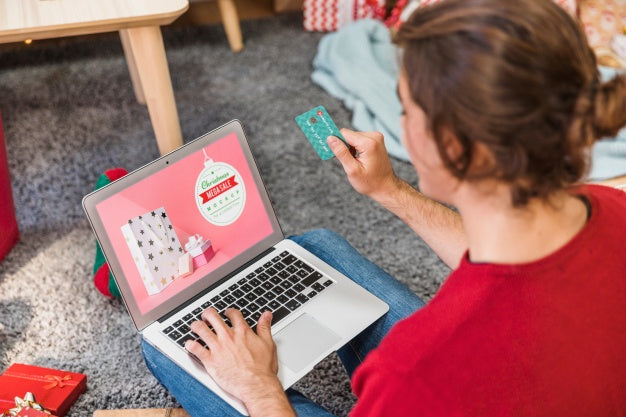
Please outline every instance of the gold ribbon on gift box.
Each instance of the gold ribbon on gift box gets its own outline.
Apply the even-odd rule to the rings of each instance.
[[[23,399],[16,396],[15,399],[15,407],[7,411],[0,415],[0,417],[12,417],[17,416],[22,409],[27,407],[50,414],[50,412],[44,409],[40,404],[36,402],[34,396],[31,392],[27,392]]]

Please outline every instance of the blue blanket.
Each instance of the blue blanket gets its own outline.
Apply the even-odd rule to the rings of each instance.
[[[352,124],[356,129],[363,131],[380,131],[385,137],[385,144],[390,155],[403,160],[409,160],[408,154],[400,142],[401,135],[400,122],[402,107],[397,96],[398,60],[396,50],[391,41],[388,28],[378,21],[364,18],[346,26],[339,31],[327,35],[320,41],[317,54],[313,62],[312,80],[333,96],[343,101],[346,107],[353,111]]]
[[[365,19],[353,23],[336,32],[328,34],[320,41],[317,54],[313,62],[312,80],[333,96],[343,101],[346,107],[353,111],[352,124],[356,129],[363,131],[379,131],[385,135],[385,144],[390,155],[399,159],[408,161],[409,157],[401,142],[401,131],[400,120],[402,109],[397,93],[397,81],[399,70],[399,61],[397,49],[391,41],[389,30],[380,21]],[[618,176],[626,173],[626,129],[621,131],[617,138],[604,139],[596,143],[592,150],[592,166],[589,178],[596,180]],[[610,78],[616,72],[605,68],[600,68],[604,79]]]
[[[592,149],[591,158],[592,162],[591,169],[589,176],[591,180],[600,180],[614,177],[626,174],[626,128],[621,130],[615,138],[606,138],[597,142]],[[600,67],[601,79],[607,80],[615,76],[618,73],[613,69],[604,67]]]

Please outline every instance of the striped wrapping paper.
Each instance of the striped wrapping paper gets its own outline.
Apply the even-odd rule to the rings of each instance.
[[[304,0],[303,4],[304,22],[304,29],[311,31],[334,31],[339,29],[349,23],[359,19],[375,17],[373,9],[366,0]],[[377,0],[380,6],[384,6],[384,0]]]
[[[304,26],[305,29],[311,31],[335,31],[348,24],[356,20],[366,18],[378,18],[375,13],[374,8],[367,0],[303,0]],[[574,16],[577,14],[577,0],[553,0]],[[417,6],[421,6],[435,3],[442,0],[414,0],[413,2],[409,2],[407,7],[413,9]],[[385,0],[377,0],[377,4],[381,7],[385,5]]]

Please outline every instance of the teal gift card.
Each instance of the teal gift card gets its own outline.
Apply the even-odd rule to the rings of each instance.
[[[336,136],[344,142],[350,148],[326,110],[323,106],[318,106],[296,117],[295,120],[311,144],[322,160],[327,160],[333,157],[334,155],[327,143],[328,136]]]

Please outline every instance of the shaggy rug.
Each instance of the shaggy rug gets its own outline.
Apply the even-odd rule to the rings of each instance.
[[[105,169],[117,166],[132,170],[159,156],[147,110],[136,102],[118,35],[105,35],[2,46],[0,50],[0,109],[4,121],[10,170],[21,240],[0,265],[0,371],[17,362],[80,372],[88,375],[88,388],[71,409],[69,416],[89,416],[97,409],[178,406],[176,401],[149,373],[141,357],[138,336],[121,301],[104,298],[91,283],[96,242],[82,210],[81,200]],[[361,252],[426,299],[430,299],[449,270],[410,229],[397,218],[351,188],[337,160],[321,162],[296,127],[292,117],[319,104],[324,104],[339,126],[349,127],[350,116],[343,105],[310,82],[311,64],[321,35],[302,31],[301,15],[289,15],[242,23],[246,47],[239,55],[229,51],[221,26],[163,28],[163,33],[184,139],[190,140],[234,118],[242,120],[285,235],[323,226],[342,234]],[[334,353],[295,386],[337,415],[346,415],[354,402],[347,377]],[[417,179],[410,164],[393,160],[395,172],[415,185]]]

